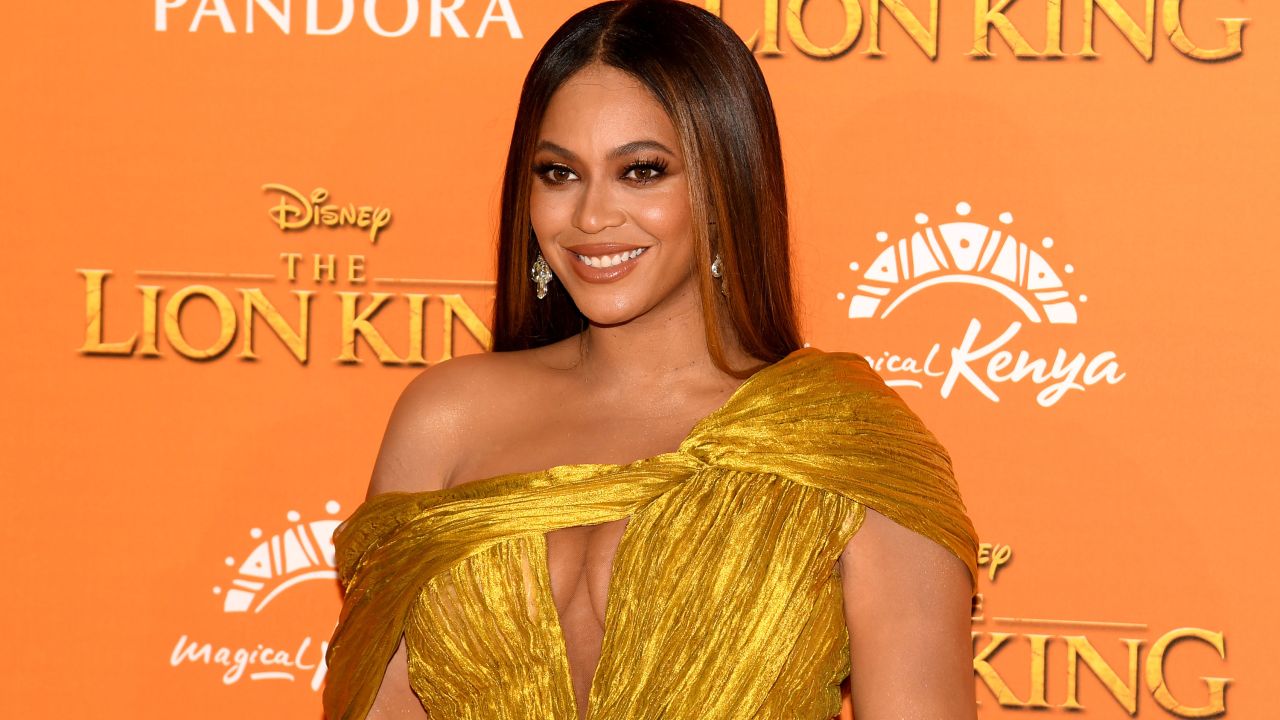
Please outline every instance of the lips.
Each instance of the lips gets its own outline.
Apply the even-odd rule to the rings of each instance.
[[[576,275],[586,282],[595,284],[615,282],[630,273],[644,257],[655,251],[653,247],[619,243],[587,243],[571,246],[562,246]],[[639,255],[607,267],[595,267],[583,262],[579,255],[591,257],[611,256],[640,250]]]

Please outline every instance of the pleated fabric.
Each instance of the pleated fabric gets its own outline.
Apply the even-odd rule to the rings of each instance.
[[[828,719],[840,712],[840,685],[850,669],[841,580],[834,564],[870,508],[942,545],[964,561],[976,593],[978,537],[964,507],[947,451],[861,355],[805,347],[756,372],[718,409],[699,422],[675,451],[625,464],[578,464],[488,478],[437,491],[381,494],[364,502],[335,532],[336,558],[345,601],[328,649],[324,707],[328,720],[364,720],[402,635],[407,642],[411,685],[433,720],[577,720],[571,677],[547,569],[545,533],[558,528],[598,524],[630,516],[612,564],[601,657],[590,690],[587,716],[593,720]]]

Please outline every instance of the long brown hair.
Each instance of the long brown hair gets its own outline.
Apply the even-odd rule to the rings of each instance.
[[[672,119],[688,169],[697,276],[706,317],[706,342],[714,363],[723,371],[741,379],[754,371],[728,368],[719,328],[722,322],[733,328],[745,353],[772,363],[802,346],[791,279],[788,212],[780,142],[773,105],[762,72],[745,43],[716,15],[681,0],[614,0],[589,7],[572,16],[550,38],[533,61],[522,88],[503,180],[499,233],[493,351],[505,351],[540,347],[582,332],[589,323],[559,282],[551,282],[545,299],[536,299],[529,272],[538,250],[530,219],[531,165],[541,123],[552,94],[575,72],[596,60],[630,74],[646,86]],[[714,253],[721,254],[727,297],[722,295],[709,269]]]

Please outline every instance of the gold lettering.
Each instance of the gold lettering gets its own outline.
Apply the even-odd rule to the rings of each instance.
[[[1188,38],[1182,28],[1180,14],[1181,0],[1163,0],[1163,25],[1172,45],[1183,54],[1196,60],[1221,60],[1242,54],[1242,38],[1243,26],[1249,18],[1219,18],[1225,27],[1226,35],[1226,45],[1213,49],[1202,49]]]
[[[1121,638],[1128,648],[1128,684],[1122,682],[1117,673],[1113,670],[1084,636],[1062,636],[1067,643],[1067,699],[1061,707],[1069,709],[1084,709],[1077,700],[1078,672],[1079,658],[1083,658],[1086,664],[1093,673],[1103,684],[1114,699],[1121,704],[1130,715],[1136,714],[1136,704],[1138,661],[1142,640],[1138,639]]]
[[[357,336],[363,336],[383,364],[404,364],[405,361],[397,356],[372,324],[371,321],[392,293],[372,292],[372,303],[357,315],[357,311],[362,292],[338,291],[342,301],[342,349],[337,361],[347,363],[358,363],[362,362],[356,354],[356,344]]]
[[[356,284],[362,284],[367,281],[364,274],[365,268],[365,259],[363,255],[348,255],[348,268],[347,279],[349,283]]]
[[[223,291],[207,285],[183,286],[160,307],[160,299],[168,291],[159,285],[137,285],[142,298],[141,329],[125,341],[107,342],[103,339],[104,298],[103,285],[111,270],[79,270],[86,280],[86,341],[79,351],[86,354],[155,357],[163,355],[158,343],[162,333],[169,345],[186,358],[204,361],[223,355],[235,339],[242,323],[244,335],[238,357],[249,362],[260,358],[256,346],[258,318],[262,320],[299,363],[308,364],[310,356],[311,305],[317,291],[296,289],[290,291],[297,303],[296,322],[289,322],[261,288],[235,288],[242,298],[238,309]],[[375,325],[375,317],[389,301],[397,302],[400,294],[377,292],[370,295],[351,291],[339,292],[342,307],[340,363],[359,363],[357,342],[362,336],[382,364],[426,365],[427,335],[426,307],[432,295],[424,293],[403,293],[409,304],[408,350],[406,358],[400,359]],[[452,358],[459,324],[486,351],[492,350],[492,332],[460,294],[441,295],[443,323],[440,333],[444,359]],[[192,326],[182,318],[190,299],[207,298],[219,315],[217,336],[210,342],[188,338]],[[354,274],[363,279],[363,256],[348,256]]]
[[[764,46],[757,51],[757,45],[760,33],[758,28],[745,43],[753,51],[765,56],[776,56],[782,54],[778,46],[778,15],[779,11],[778,0],[764,0]],[[717,17],[719,15],[717,2]],[[799,5],[804,5],[802,0]]]
[[[160,356],[157,343],[157,309],[159,293],[164,289],[160,286],[138,286],[143,294],[143,340],[138,353],[145,357],[156,357]]]
[[[485,351],[490,351],[493,343],[491,331],[487,328],[476,314],[459,294],[444,294],[439,295],[444,305],[444,324],[442,331],[444,343],[441,361],[451,359],[453,355],[453,334],[455,317],[461,320],[465,328],[481,345]]]
[[[268,214],[282,231],[322,225],[329,227],[349,225],[369,229],[371,243],[376,243],[379,232],[390,224],[392,217],[391,209],[364,205],[357,207],[353,202],[343,206],[322,203],[330,196],[326,188],[316,188],[308,197],[292,188],[278,183],[267,183],[262,186],[262,190],[274,190],[281,193],[279,204],[268,209]]]
[[[296,282],[297,278],[296,269],[297,271],[297,262],[302,257],[301,253],[290,252],[280,254],[280,258],[286,261],[287,269],[287,278],[292,282]]]
[[[1101,8],[1109,20],[1121,31],[1132,46],[1149,62],[1153,56],[1154,20],[1155,16],[1154,7],[1155,0],[1146,0],[1144,10],[1144,27],[1140,28],[1123,7],[1115,0],[1084,0],[1083,37],[1083,48],[1077,55],[1083,57],[1097,57],[1093,47],[1093,29],[1096,16],[1096,8]]]
[[[425,320],[424,305],[430,295],[419,293],[406,293],[410,305],[409,320],[409,352],[405,362],[411,365],[427,365],[425,358],[424,324]],[[447,328],[445,332],[449,332]]]
[[[994,545],[990,543],[980,543],[978,557],[979,566],[987,565],[988,569],[988,579],[995,582],[998,570],[1012,560],[1012,548],[1008,545]]]
[[[1063,16],[1061,0],[1046,0],[1046,47],[1041,57],[1065,57],[1062,48],[1062,22]]]
[[[273,183],[269,183],[262,186],[262,190],[275,190],[281,192],[280,203],[276,207],[268,209],[268,215],[276,222],[279,229],[283,231],[302,228],[312,223],[312,201],[323,201],[327,196],[327,191],[322,188],[317,189],[310,200],[297,191],[287,186]],[[291,198],[296,201],[296,205],[290,205],[287,201]]]
[[[236,313],[229,299],[217,289],[206,285],[191,285],[180,289],[166,304],[164,319],[165,335],[170,344],[181,354],[189,358],[202,360],[216,357],[226,350],[234,338],[236,331]],[[212,345],[204,349],[196,348],[187,341],[181,326],[181,312],[187,300],[196,297],[206,297],[213,303],[219,314],[220,320],[219,335]]]
[[[974,6],[975,10],[974,46],[966,55],[976,57],[988,57],[993,56],[989,49],[989,28],[994,27],[1001,37],[1012,49],[1016,57],[1038,57],[1039,53],[1035,51],[1004,13],[1007,7],[1012,4],[1013,0],[997,0],[994,7],[990,7],[990,0],[975,0]]]
[[[103,308],[104,304],[102,290],[105,276],[112,274],[110,270],[76,269],[85,277],[86,285],[85,291],[86,307],[86,331],[84,343],[79,349],[80,353],[106,355],[131,355],[136,339],[136,331],[128,340],[113,342],[103,342]]]
[[[1046,647],[1053,635],[1027,634],[1031,642],[1031,664],[1030,671],[1031,691],[1026,707],[1045,708],[1050,707],[1046,697],[1047,674],[1046,669]]]
[[[1211,645],[1225,661],[1224,637],[1222,633],[1217,633],[1199,628],[1178,628],[1165,633],[1154,642],[1148,654],[1145,669],[1146,683],[1150,688],[1154,699],[1162,708],[1174,715],[1191,718],[1212,717],[1225,713],[1225,687],[1231,678],[1201,677],[1209,688],[1209,704],[1200,706],[1188,706],[1176,699],[1169,690],[1164,675],[1165,655],[1172,644],[1183,639],[1194,639],[1201,640]]]
[[[811,57],[832,57],[844,52],[855,43],[862,27],[862,12],[857,0],[840,0],[844,12],[845,22],[843,35],[832,45],[827,47],[818,46],[810,40],[803,25],[802,13],[806,0],[789,0],[786,21],[788,35],[797,48],[804,54]]]
[[[1010,707],[1025,707],[1026,703],[1019,700],[992,665],[989,660],[1004,642],[1015,636],[1011,633],[991,632],[991,642],[976,655],[973,662],[975,671],[993,694],[1001,706]],[[974,640],[982,634],[978,633],[971,633]]]
[[[389,225],[391,221],[391,210],[388,208],[379,208],[375,210],[369,225],[371,243],[376,243],[378,232]]]
[[[928,32],[913,13],[899,0],[871,0],[868,23],[870,48],[866,51],[866,55],[877,56],[882,55],[879,45],[879,19],[882,2],[893,17],[930,59],[937,59],[937,38],[939,5],[938,0],[930,0],[930,24]]]
[[[808,0],[762,0],[763,22],[745,43],[752,51],[763,56],[782,56],[778,40],[780,4],[785,6],[785,30],[795,46],[808,57],[829,58],[843,54],[855,45],[862,29],[863,12],[860,0],[839,0],[844,16],[843,34],[831,45],[818,45],[810,38],[803,19]],[[992,28],[1018,58],[1063,58],[1063,0],[1043,0],[1045,36],[1044,50],[1036,51],[1007,15],[1016,0],[974,0],[974,42],[967,55],[976,58],[993,57],[990,45]],[[1084,0],[1082,11],[1082,48],[1075,56],[1090,59],[1098,56],[1094,46],[1094,30],[1099,10],[1137,52],[1148,62],[1153,60],[1157,0],[1143,0],[1143,22],[1136,21],[1121,3],[1136,3],[1140,0]],[[908,6],[907,0],[869,0],[867,23],[870,37],[865,55],[876,58],[884,55],[881,44],[881,11],[886,10],[919,48],[932,60],[937,60],[940,0],[929,0],[928,25]],[[1200,60],[1221,60],[1242,54],[1243,28],[1250,18],[1218,18],[1225,28],[1225,44],[1216,48],[1201,48],[1187,36],[1181,23],[1181,0],[1160,0],[1164,30],[1173,46],[1185,56]],[[718,17],[722,15],[723,0],[705,0],[706,9]],[[379,209],[374,209],[371,224],[377,230]],[[359,224],[371,217],[362,215]]]
[[[336,262],[335,255],[331,254],[324,256],[317,253],[314,258],[313,280],[316,282],[322,282],[322,274],[325,275],[330,283],[336,282]]]
[[[274,306],[258,288],[240,289],[243,299],[244,344],[240,357],[244,359],[257,359],[253,346],[255,313],[261,315],[275,334],[293,354],[298,361],[305,364],[308,358],[309,314],[310,299],[314,292],[305,290],[290,291],[299,298],[299,329],[295,331],[284,319]]]

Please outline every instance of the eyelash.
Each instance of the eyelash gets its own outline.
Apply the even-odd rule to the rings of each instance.
[[[643,168],[657,171],[656,175],[640,180],[634,181],[639,185],[646,185],[655,181],[664,175],[668,165],[667,161],[661,158],[656,157],[651,159],[637,159],[629,164],[622,173],[624,177],[637,168]],[[558,163],[546,162],[535,165],[533,171],[545,184],[555,186],[565,183],[552,180],[547,177],[547,173],[552,170],[561,169],[572,172],[568,167]]]

